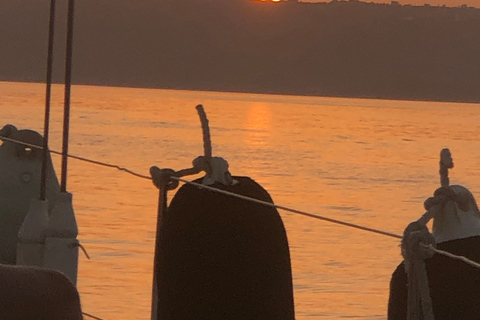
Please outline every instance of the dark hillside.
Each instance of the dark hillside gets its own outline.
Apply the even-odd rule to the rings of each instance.
[[[365,3],[355,1],[323,3],[272,3],[235,0],[162,0],[83,0],[77,2],[76,11],[73,79],[75,83],[106,85],[250,92],[405,99],[464,101],[480,101],[480,10],[472,8],[422,7]],[[0,0],[0,80],[43,81],[45,69],[49,0]],[[55,79],[61,83],[63,68],[66,1],[59,1],[59,20],[56,44]]]

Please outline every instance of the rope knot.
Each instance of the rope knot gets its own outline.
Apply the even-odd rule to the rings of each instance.
[[[438,205],[443,209],[446,202],[451,201],[456,203],[459,208],[465,211],[468,209],[470,199],[468,194],[460,193],[455,192],[451,187],[441,187],[434,191],[434,196],[429,198],[425,200],[424,204],[425,210],[430,210],[433,206]]]
[[[429,231],[427,227],[417,221],[416,221],[409,224],[405,230],[401,245],[402,249],[402,254],[406,262],[406,266],[408,266],[410,261],[424,260],[433,256],[434,252],[428,248],[429,244],[435,247],[436,244],[433,235]]]
[[[170,169],[161,169],[155,166],[154,166],[150,168],[150,173],[152,177],[152,181],[156,187],[161,188],[164,186],[168,189],[166,190],[172,190],[178,187],[179,183],[177,180],[172,180],[172,177],[176,176],[177,174],[174,170]]]
[[[199,171],[203,171],[208,172],[203,181],[203,184],[207,185],[211,185],[217,182],[219,182],[225,185],[230,185],[235,183],[228,169],[229,165],[227,161],[220,157],[211,157],[210,161],[209,163],[207,158],[203,156],[200,156],[193,160],[192,164],[194,169]],[[210,172],[209,174],[207,168],[210,168]]]

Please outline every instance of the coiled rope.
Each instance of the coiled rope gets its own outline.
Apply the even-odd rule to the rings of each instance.
[[[433,256],[434,252],[428,249],[435,244],[435,240],[433,236],[428,230],[425,224],[416,221],[409,224],[405,230],[401,245],[406,271],[408,278],[407,320],[414,320],[419,319],[430,320],[434,320],[432,303],[429,290],[427,273],[425,266],[425,260]]]

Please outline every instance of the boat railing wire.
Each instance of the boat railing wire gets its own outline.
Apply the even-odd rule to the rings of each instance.
[[[264,201],[238,194],[219,189],[174,176],[170,178],[186,184],[190,184],[199,188],[204,189],[248,201],[300,215],[315,219],[324,221],[381,235],[402,240],[402,236],[389,232],[331,218],[308,212]],[[66,154],[67,157],[95,165],[116,169],[127,173],[138,178],[140,178],[152,181],[151,177],[133,171],[125,167],[101,161],[94,160],[87,158],[70,154]],[[430,245],[426,245],[424,246],[438,254],[461,261],[472,266],[480,269],[480,264],[465,257],[452,254],[442,250],[437,249]],[[30,148],[43,149],[43,146],[32,144],[22,141],[2,136],[0,136],[0,139],[6,141],[23,145]],[[83,312],[84,315],[97,320],[104,320],[89,313]],[[58,155],[63,155],[63,153],[61,152],[49,149],[50,153]]]
[[[171,179],[184,183],[193,185],[200,188],[234,197],[266,206],[272,207],[293,213],[328,222],[345,226],[383,235],[386,236],[398,239],[402,239],[402,236],[392,233],[343,221],[296,209],[264,201],[219,189],[201,184],[178,177],[172,176]],[[67,157],[92,164],[116,169],[137,177],[148,180],[152,180],[153,179],[149,176],[141,174],[121,166],[74,155],[68,154]],[[24,145],[31,148],[43,149],[43,147],[38,145],[32,144],[9,138],[0,136],[0,139]],[[62,152],[53,150],[49,150],[52,154],[62,155]]]

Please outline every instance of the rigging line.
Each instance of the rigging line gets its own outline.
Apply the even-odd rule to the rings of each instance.
[[[61,192],[66,192],[67,184],[68,149],[69,143],[70,112],[71,90],[72,59],[73,47],[73,38],[74,16],[74,0],[69,0],[68,3],[67,31],[66,48],[65,71],[65,83],[64,106],[63,138],[62,157],[61,180]]]
[[[137,177],[149,180],[151,180],[151,177],[146,175],[140,174],[130,170],[130,169],[116,165],[111,164],[82,157],[69,154],[68,153],[67,157],[86,162],[106,167],[113,168],[118,170],[123,171]],[[55,154],[62,155],[62,153],[57,151],[50,150],[50,152],[54,153]]]
[[[44,152],[42,154],[42,169],[41,173],[40,196],[40,200],[46,200],[46,191],[47,159],[47,155],[49,136],[50,111],[51,101],[52,68],[53,62],[53,54],[54,38],[55,22],[56,0],[51,0],[50,5],[49,29],[48,42],[47,62],[46,79],[45,113],[44,118],[44,140],[43,144],[44,148]]]
[[[312,218],[329,222],[366,231],[391,237],[393,238],[402,239],[402,236],[396,234],[354,224],[331,218],[325,217],[299,210],[267,202],[241,195],[222,190],[197,183],[184,179],[173,176],[170,178],[181,182],[189,184],[215,192],[220,193],[267,206],[276,208]],[[123,171],[140,178],[151,180],[151,177],[134,172],[126,168],[104,162],[93,160],[78,156],[70,155],[66,156],[82,161],[98,165],[117,169]],[[1,139],[12,142],[22,144],[26,146],[39,149],[43,149],[43,147],[4,137],[0,136]],[[51,153],[63,155],[61,152],[50,150]]]
[[[280,205],[278,205],[242,195],[237,194],[227,191],[204,185],[194,182],[180,178],[172,176],[171,178],[179,181],[185,183],[193,185],[201,189],[204,189],[215,192],[230,196],[249,201],[263,205],[275,208],[305,216],[337,224],[362,230],[383,235],[388,236],[393,238],[402,239],[402,236],[393,233],[387,232],[372,228],[366,227],[351,223],[346,222],[339,220],[321,216],[303,211],[295,209]]]
[[[101,318],[88,313],[82,311],[82,314],[89,317],[94,319],[97,320],[105,320]]]
[[[469,259],[463,256],[455,255],[449,252],[442,250],[437,249],[430,244],[428,245],[422,245],[425,247],[435,252],[436,253],[443,255],[450,258],[462,261],[467,264],[476,268],[480,269],[480,264]]]
[[[152,178],[149,176],[137,173],[127,168],[116,165],[111,164],[82,157],[69,154],[68,153],[67,157],[86,162],[101,166],[112,168],[125,172],[137,177],[149,180]],[[24,145],[31,148],[42,149],[44,148],[38,145],[32,144],[25,142],[5,137],[1,136],[0,135],[0,139],[11,142]],[[63,153],[58,151],[53,150],[49,150],[52,154],[63,155]]]

